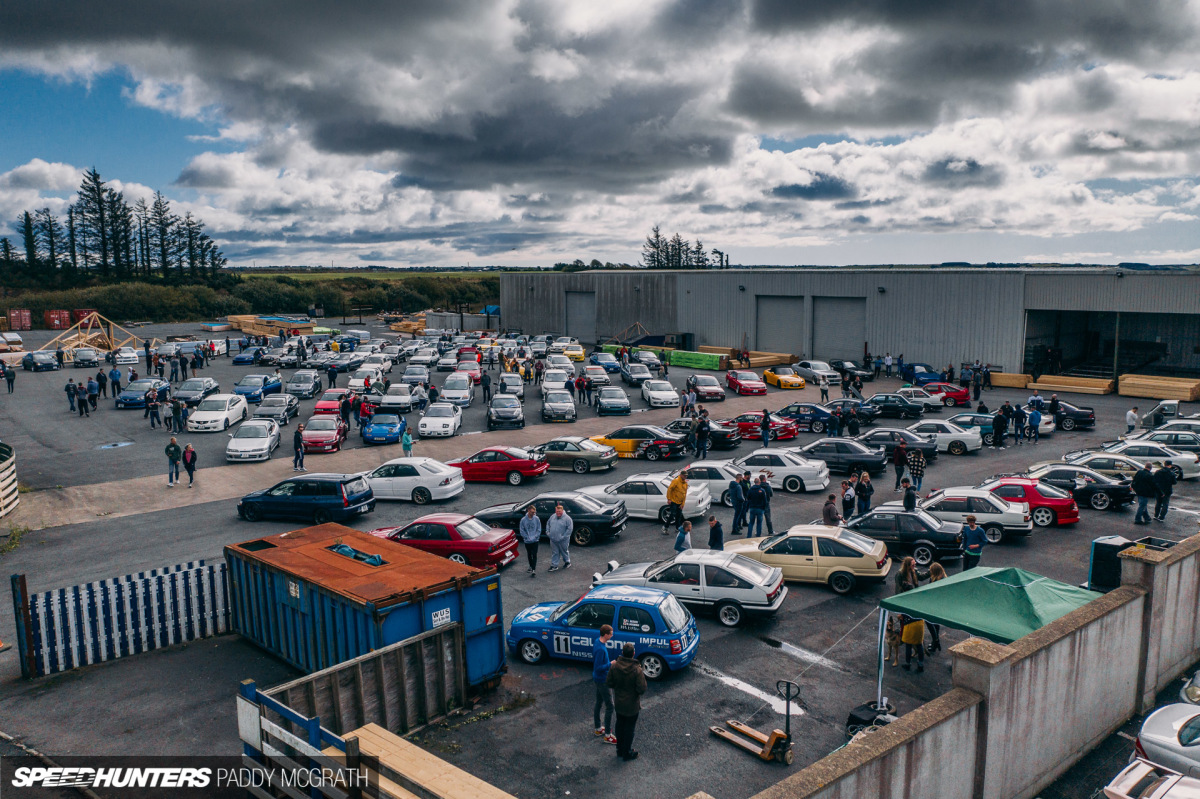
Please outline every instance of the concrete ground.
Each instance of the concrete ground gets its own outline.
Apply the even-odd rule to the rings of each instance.
[[[459,717],[418,735],[421,745],[519,796],[601,796],[617,786],[631,794],[676,797],[703,790],[719,798],[747,796],[781,779],[784,767],[764,764],[711,737],[707,727],[737,717],[766,730],[785,722],[772,699],[776,680],[793,679],[801,685],[800,711],[792,717],[797,769],[845,743],[842,727],[849,709],[875,695],[875,610],[891,586],[865,586],[844,598],[819,586],[795,585],[778,616],[730,631],[701,616],[701,647],[694,666],[649,688],[638,730],[639,762],[623,764],[592,735],[590,668],[559,662],[533,668],[512,660],[502,689],[486,699],[471,724]],[[200,558],[219,559],[223,545],[296,527],[287,521],[250,524],[237,520],[234,498],[291,474],[282,454],[269,464],[222,464],[223,436],[190,436],[203,457],[198,491],[167,489],[160,472],[165,434],[145,428],[140,413],[106,410],[90,420],[67,416],[61,374],[21,375],[12,401],[0,393],[0,434],[17,448],[22,480],[42,489],[23,495],[20,519],[32,528],[14,551],[0,557],[8,573],[27,573],[31,591],[44,590]],[[237,752],[233,697],[238,681],[251,677],[265,687],[291,678],[291,669],[232,635],[32,682],[22,682],[12,652],[0,656],[0,728],[49,753],[123,753],[134,739],[157,754],[220,754]],[[1194,533],[1200,513],[1200,492],[1194,482],[1182,484],[1169,521],[1151,528],[1133,527],[1131,510],[1100,513],[1086,509],[1078,526],[1037,531],[1031,539],[989,548],[984,565],[1013,565],[1076,584],[1086,579],[1090,541],[1098,536],[1151,534],[1178,539]],[[509,618],[533,602],[577,597],[607,561],[655,560],[670,556],[672,541],[649,522],[634,522],[621,538],[573,552],[573,569],[531,580],[520,565],[508,568],[503,577],[505,615]],[[956,457],[942,455],[926,473],[926,488],[967,484],[1116,437],[1130,400],[1112,396],[1072,398],[1097,409],[1098,430],[1058,434],[1040,444]],[[417,452],[446,460],[493,442],[536,443],[562,433],[601,433],[622,423],[585,414],[579,423],[544,428],[534,419],[525,431],[488,433],[420,443]],[[607,476],[555,472],[526,487],[473,484],[459,497],[437,508],[468,512],[496,502],[518,501],[540,492],[608,481]],[[888,667],[884,689],[902,714],[945,691],[951,683],[946,658],[934,656],[921,676]],[[357,471],[399,455],[397,446],[310,457],[309,469]],[[778,494],[772,512],[777,529],[817,517],[825,491],[806,495]],[[800,397],[815,401],[817,391],[771,391],[767,398],[734,399],[711,406],[719,418],[742,408],[779,407]],[[385,503],[355,525],[365,529],[411,521],[423,512],[409,503]],[[1026,391],[997,389],[988,395],[989,405],[1024,398]],[[211,371],[227,384],[246,369],[219,364]],[[675,411],[635,413],[635,421],[667,421]],[[0,639],[13,636],[12,614],[0,611]],[[622,461],[617,476],[648,469],[647,463]],[[93,448],[109,440],[132,440],[134,445],[110,450]],[[466,430],[482,428],[479,407],[470,410]],[[891,482],[883,481],[876,500],[889,501]],[[671,381],[680,386],[687,374],[673,369]],[[883,380],[870,388],[893,389],[899,382]],[[732,511],[718,508],[717,515],[728,525]],[[947,646],[963,636],[947,630]],[[754,445],[745,442],[734,454],[746,454]]]

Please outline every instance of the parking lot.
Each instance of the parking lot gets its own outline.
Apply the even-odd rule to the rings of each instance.
[[[765,765],[711,736],[709,726],[738,718],[760,728],[782,727],[784,718],[773,691],[777,680],[794,679],[801,687],[800,704],[791,717],[798,768],[843,745],[846,714],[875,694],[877,602],[893,592],[889,583],[861,586],[843,598],[820,586],[795,584],[778,615],[731,630],[702,615],[700,651],[693,666],[649,687],[638,728],[639,762],[624,764],[592,734],[590,668],[558,661],[532,667],[510,658],[510,674],[471,724],[459,717],[420,734],[420,744],[503,789],[524,797],[603,796],[616,789],[642,796],[686,796],[701,789],[719,797],[744,797],[778,781],[786,772],[781,766]],[[200,489],[184,509],[147,504],[141,492],[167,492],[163,478],[165,433],[150,430],[140,411],[115,411],[110,404],[87,420],[68,413],[61,387],[73,371],[18,375],[17,392],[0,403],[0,436],[18,450],[21,480],[37,492],[91,485],[106,502],[102,517],[30,531],[3,561],[9,573],[26,573],[34,592],[199,558],[219,559],[223,545],[294,528],[295,522],[240,522],[234,509],[236,493],[262,488],[291,473],[286,442],[273,463],[224,465],[224,434],[184,435],[200,451]],[[289,668],[231,636],[129,659],[34,683],[20,682],[12,653],[0,657],[0,716],[5,730],[48,752],[122,752],[132,732],[164,753],[237,753],[233,698],[237,681],[252,677],[266,686],[289,678]],[[1133,511],[1083,511],[1080,523],[1071,527],[1037,529],[1031,538],[987,548],[982,565],[1013,565],[1073,584],[1086,580],[1091,539],[1114,534],[1179,539],[1195,533],[1200,513],[1200,491],[1193,481],[1180,484],[1168,522],[1145,528],[1132,526]],[[671,555],[674,536],[662,536],[657,524],[635,520],[621,537],[587,548],[573,548],[572,570],[529,578],[521,560],[503,573],[504,610],[507,619],[534,602],[574,599],[588,589],[591,575],[609,562],[656,561]],[[1096,409],[1097,429],[1056,434],[1040,443],[955,457],[943,453],[926,471],[924,489],[970,484],[1117,437],[1131,400],[1116,396],[1069,398]],[[542,425],[530,398],[526,430],[484,433],[482,402],[467,410],[463,437],[418,443],[417,453],[445,460],[497,441],[534,444],[568,432],[602,433],[624,423],[582,410],[577,424]],[[469,513],[494,503],[521,501],[537,493],[610,481],[607,475],[553,472],[529,485],[471,484],[464,494],[435,508]],[[903,714],[944,692],[951,682],[945,654],[931,657],[924,675],[887,667],[884,692]],[[818,518],[826,491],[775,495],[772,513],[776,530]],[[400,453],[398,445],[364,451],[352,433],[349,453],[308,457],[310,471],[323,470],[322,460],[346,471],[369,468]],[[785,392],[771,388],[766,398],[735,399],[709,406],[717,419],[733,409],[778,408],[796,399],[817,400],[816,388]],[[363,529],[407,523],[427,511],[408,503],[383,503],[353,525]],[[202,375],[217,377],[227,390],[241,374],[256,371],[219,358]],[[621,460],[613,477],[686,465],[688,458],[661,465]],[[631,390],[635,421],[668,421],[677,411],[652,410]],[[987,394],[989,406],[1024,399],[1028,391],[997,389]],[[877,481],[876,504],[894,499],[890,473]],[[196,330],[191,325],[145,328],[149,335]],[[0,613],[0,638],[12,637],[12,615]],[[863,392],[896,388],[900,382],[884,379]],[[671,382],[681,387],[688,372],[672,369]],[[704,547],[705,525],[698,525],[692,543]],[[757,445],[745,441],[732,455],[745,455]],[[945,649],[964,637],[946,630]],[[714,510],[729,529],[731,509]],[[961,567],[957,561],[945,562],[951,575]],[[306,400],[300,418],[306,418],[314,401]],[[802,432],[797,445],[818,438]]]

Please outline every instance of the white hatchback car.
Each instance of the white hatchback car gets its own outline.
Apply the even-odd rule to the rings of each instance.
[[[382,374],[391,374],[394,364],[392,357],[382,354],[373,354],[367,358],[364,364],[364,368],[372,368],[376,369]]]
[[[790,493],[798,493],[802,491],[817,491],[826,488],[831,480],[828,465],[824,461],[807,459],[795,452],[778,449],[762,448],[732,462],[743,471],[759,472],[766,475],[772,488],[785,490]]]
[[[457,434],[462,424],[462,412],[458,406],[444,402],[438,402],[429,406],[427,410],[421,414],[418,431],[420,437],[450,437]]]
[[[958,455],[963,455],[969,452],[981,450],[983,445],[981,432],[979,428],[967,428],[961,427],[951,422],[940,420],[925,420],[910,425],[907,429],[913,432],[933,437],[937,443],[938,451]]]
[[[675,473],[660,472],[631,475],[618,483],[588,486],[577,489],[582,493],[590,495],[609,503],[619,500],[624,500],[629,517],[659,520],[665,524],[668,517],[667,491]],[[686,497],[682,510],[685,518],[698,517],[708,512],[711,505],[711,496],[707,483],[689,483]]]
[[[423,348],[416,351],[416,353],[410,357],[410,364],[432,367],[437,361],[439,356],[437,350],[432,348]]]
[[[382,375],[378,369],[364,366],[356,371],[349,380],[348,387],[351,391],[358,393],[364,392],[368,386],[382,380]]]
[[[917,507],[940,520],[964,524],[968,515],[976,516],[978,526],[982,527],[989,543],[996,544],[1010,537],[1031,535],[1034,527],[1028,506],[1024,503],[1011,502],[995,495],[989,490],[972,487],[953,487],[937,490],[918,502]],[[903,506],[900,501],[881,504],[879,507],[898,510]]]
[[[247,402],[243,396],[231,394],[214,394],[200,401],[196,408],[189,413],[187,424],[188,432],[209,432],[227,430],[230,426],[246,419],[249,414]]]
[[[259,461],[270,460],[273,451],[280,445],[280,427],[274,420],[260,418],[248,420],[232,433],[226,449],[226,460],[232,462]]]
[[[650,407],[678,407],[681,401],[679,395],[669,382],[662,380],[647,380],[642,383],[641,388],[642,397]]]
[[[116,352],[115,360],[117,365],[133,365],[139,363],[137,351],[130,347],[121,347]]]
[[[409,501],[422,505],[434,500],[444,500],[463,494],[466,484],[462,471],[430,458],[420,457],[403,457],[390,460],[373,470],[362,474],[378,499]]]

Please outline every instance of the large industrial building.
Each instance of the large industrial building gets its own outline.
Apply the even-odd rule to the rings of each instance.
[[[903,356],[909,361],[942,364],[979,360],[993,364],[997,371],[1025,371],[1051,347],[1060,351],[1064,368],[1075,366],[1101,373],[1139,369],[1172,374],[1200,373],[1200,271],[1183,268],[1074,267],[1032,268],[990,267],[870,267],[673,271],[641,270],[568,273],[509,273],[501,275],[502,324],[506,329],[572,335],[589,344],[621,337],[638,323],[652,334],[676,336],[679,346],[716,345],[795,354],[799,357],[861,359],[865,352]]]

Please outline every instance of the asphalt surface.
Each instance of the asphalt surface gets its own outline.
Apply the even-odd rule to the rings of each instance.
[[[762,763],[711,736],[707,727],[736,717],[764,730],[783,726],[784,717],[770,700],[777,679],[794,679],[801,687],[801,713],[792,717],[797,769],[843,744],[846,713],[875,694],[875,620],[878,601],[891,593],[890,581],[839,598],[822,586],[794,584],[779,615],[730,631],[701,615],[701,646],[694,666],[653,685],[644,699],[637,737],[640,760],[624,764],[592,734],[590,667],[557,661],[533,668],[510,658],[510,671],[501,689],[484,700],[478,721],[451,720],[418,736],[420,744],[477,775],[523,797],[606,796],[617,786],[630,795],[681,797],[702,789],[719,798],[747,796],[781,779],[791,769]],[[291,678],[291,669],[232,635],[28,683],[21,681],[12,651],[0,657],[0,728],[49,753],[124,753],[132,743],[165,754],[221,754],[238,752],[233,697],[238,681],[253,677],[264,687]],[[219,559],[223,545],[297,527],[289,522],[242,523],[229,500],[32,531],[13,552],[1,557],[8,573],[27,573],[31,591],[44,590],[200,558]],[[60,374],[20,375],[14,405],[0,394],[0,433],[20,450],[22,479],[49,485],[157,474],[164,437],[143,427],[140,413],[107,411],[90,419],[67,418]],[[1149,528],[1132,527],[1132,510],[1097,512],[1085,508],[1075,527],[1038,529],[1031,539],[988,548],[983,565],[1014,565],[1074,584],[1085,580],[1091,539],[1110,534],[1180,538],[1195,533],[1200,511],[1200,490],[1194,480],[1180,485],[1169,521]],[[670,555],[674,536],[662,536],[654,523],[634,521],[621,537],[587,549],[573,548],[572,570],[529,578],[522,559],[503,573],[504,611],[507,619],[534,602],[578,597],[607,561],[659,560]],[[955,457],[943,454],[926,470],[925,489],[970,483],[1117,437],[1129,399],[1112,396],[1074,398],[1097,409],[1098,430],[1058,434],[1036,445]],[[535,484],[518,487],[474,483],[457,499],[424,510],[407,503],[381,503],[374,513],[356,521],[361,529],[400,524],[437,509],[470,512],[497,502],[520,501],[537,493],[608,481],[606,476],[552,472]],[[939,654],[921,676],[888,667],[884,692],[903,714],[950,688],[949,659]],[[791,496],[778,491],[772,509],[777,530],[818,517],[825,491]],[[781,393],[772,389],[764,404],[774,409],[800,397],[816,399],[816,390]],[[570,424],[543,430],[531,418],[530,443],[571,431]],[[136,445],[97,452],[89,444],[119,435]],[[223,462],[202,436],[192,436],[207,463]],[[989,406],[1028,392],[998,389],[988,394]],[[0,615],[0,639],[13,635],[8,601]],[[650,469],[647,463],[622,461],[614,476]],[[892,499],[890,478],[878,481],[877,503]],[[215,366],[222,382],[249,369]],[[482,410],[469,411],[467,430],[481,428]],[[254,466],[247,466],[247,490],[257,487]],[[945,630],[946,649],[964,636]],[[728,527],[732,511],[718,508],[717,515]],[[703,547],[706,533],[698,528],[692,542]],[[680,386],[686,374],[673,369],[671,379]],[[746,454],[755,445],[744,442],[734,454]],[[497,433],[475,436],[482,447]],[[816,438],[802,433],[798,444]]]

